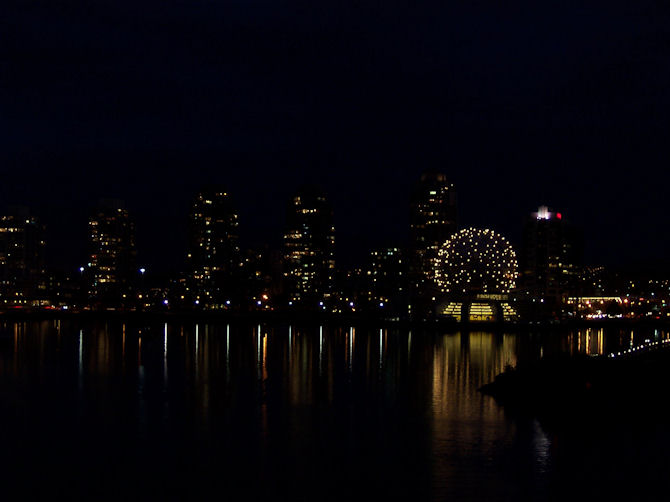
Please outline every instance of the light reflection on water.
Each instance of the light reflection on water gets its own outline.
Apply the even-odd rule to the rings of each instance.
[[[0,323],[0,427],[18,432],[7,448],[4,463],[14,454],[20,461],[4,466],[20,481],[22,461],[34,471],[49,468],[60,456],[95,475],[112,467],[105,459],[137,455],[125,476],[115,480],[119,487],[163,491],[169,497],[210,487],[222,475],[231,485],[242,484],[256,497],[270,499],[277,489],[288,498],[339,499],[347,495],[347,483],[358,483],[367,496],[479,499],[535,498],[544,495],[552,483],[562,482],[551,448],[555,441],[535,422],[512,419],[491,399],[476,391],[510,365],[554,353],[604,354],[650,338],[668,339],[667,332],[629,332],[588,329],[564,333],[524,334],[477,332],[445,334],[419,330],[409,331],[390,328],[247,324],[159,324],[107,323],[79,325],[64,321]],[[92,483],[81,487],[83,497],[99,488]],[[145,463],[163,467],[149,473],[144,480]],[[44,455],[25,454],[26,443]],[[66,485],[70,470],[56,471]],[[203,481],[204,472],[214,476]]]

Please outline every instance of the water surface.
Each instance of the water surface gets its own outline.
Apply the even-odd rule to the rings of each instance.
[[[61,496],[89,500],[132,498],[174,500],[214,496],[234,500],[347,500],[353,498],[435,500],[537,500],[587,496],[654,498],[665,486],[670,438],[662,421],[650,420],[646,431],[630,430],[620,424],[584,423],[584,430],[565,434],[545,431],[532,417],[508,416],[494,400],[476,391],[509,365],[557,352],[603,354],[669,334],[657,331],[589,330],[524,334],[481,332],[448,333],[384,328],[249,324],[140,324],[45,321],[0,323],[0,429],[2,448],[0,479],[6,493],[32,498]]]

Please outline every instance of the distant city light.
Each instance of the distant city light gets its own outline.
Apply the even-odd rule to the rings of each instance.
[[[163,302],[165,305],[168,305],[168,299],[164,299]]]
[[[140,268],[139,271],[141,274],[144,274],[146,270],[145,268]]]
[[[82,265],[80,268],[79,266],[79,271],[83,273],[85,269]]]

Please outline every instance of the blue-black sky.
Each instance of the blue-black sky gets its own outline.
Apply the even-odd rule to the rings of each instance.
[[[613,264],[665,260],[670,242],[667,215],[670,113],[670,8],[665,1],[605,2],[292,1],[278,0],[213,1],[95,1],[69,2],[8,0],[0,17],[0,205],[31,205],[47,223],[51,261],[69,267],[83,260],[87,216],[99,197],[125,198],[137,221],[140,261],[167,269],[183,260],[186,217],[190,200],[201,185],[218,182],[230,188],[239,206],[242,235],[247,244],[280,243],[286,200],[303,182],[318,182],[326,189],[335,211],[339,258],[350,264],[373,246],[405,242],[407,235],[407,210],[410,188],[425,168],[439,168],[453,180],[459,193],[461,224],[493,227],[518,242],[524,217],[542,203],[553,205],[585,230],[587,262]]]

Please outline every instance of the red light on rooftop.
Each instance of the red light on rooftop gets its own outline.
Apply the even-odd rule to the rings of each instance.
[[[562,214],[559,212],[557,213],[556,214],[557,219],[560,219],[558,220],[562,219]]]

